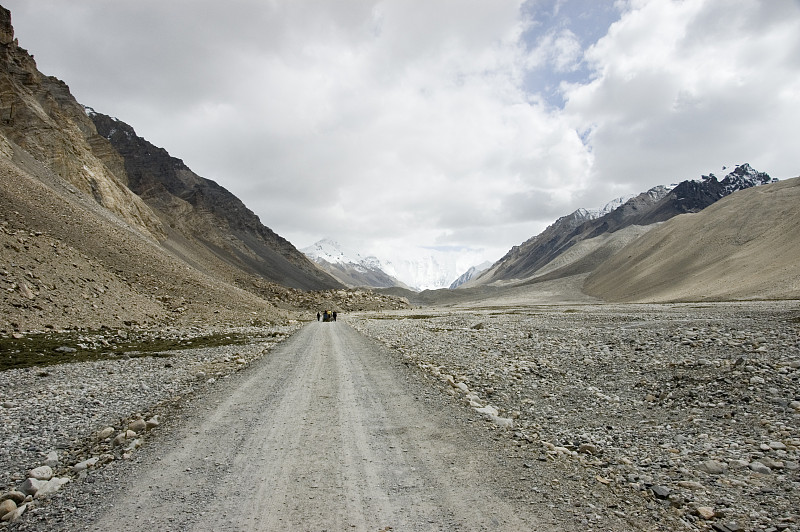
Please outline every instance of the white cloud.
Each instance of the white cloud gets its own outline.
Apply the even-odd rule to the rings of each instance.
[[[191,169],[233,191],[271,228],[301,248],[326,235],[352,246],[472,246],[491,250],[493,260],[574,208],[600,206],[615,197],[714,170],[720,165],[746,161],[780,178],[796,175],[800,166],[794,140],[800,100],[800,8],[793,0],[632,0],[611,6],[591,0],[535,1],[423,0],[320,0],[207,2],[199,0],[116,2],[41,0],[6,0],[21,44],[35,54],[41,70],[65,80],[81,102],[130,123],[139,134],[183,160]],[[565,109],[552,105],[550,90],[562,81]],[[621,18],[608,29],[607,22],[621,13]]]
[[[797,71],[800,52],[800,7],[790,0],[762,2],[756,0],[675,2],[666,0],[632,1],[619,22],[613,24],[606,36],[585,54],[598,76],[588,84],[566,87],[567,110],[581,130],[592,129],[588,138],[596,160],[591,174],[606,184],[616,182],[633,187],[695,177],[724,164],[747,162],[780,178],[798,175],[800,159],[789,147],[800,108]]]

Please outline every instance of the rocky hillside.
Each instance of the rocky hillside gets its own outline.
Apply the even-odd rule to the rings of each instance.
[[[781,182],[740,191],[724,198],[698,213],[675,217],[635,240],[603,264],[587,278],[583,288],[587,293],[611,301],[679,301],[753,299],[800,299],[800,237],[797,229],[800,225],[800,177]]]
[[[155,238],[163,237],[162,225],[155,214],[126,185],[126,177],[119,171],[122,167],[122,160],[106,142],[98,136],[94,126],[81,105],[72,97],[66,84],[53,77],[46,76],[39,72],[32,55],[18,45],[11,22],[10,12],[0,6],[0,133],[47,169],[83,193],[87,194],[117,217]]]
[[[0,333],[17,335],[27,331],[48,329],[180,325],[234,325],[282,322],[302,314],[309,316],[319,308],[364,309],[403,306],[403,301],[366,292],[335,290],[342,285],[318,269],[288,243],[263,225],[241,202],[217,184],[195,175],[181,162],[136,136],[131,128],[118,149],[107,137],[120,141],[103,128],[103,136],[82,105],[73,98],[66,84],[38,72],[34,59],[15,39],[9,11],[0,8],[0,287]],[[149,159],[136,149],[151,150]],[[122,131],[125,124],[114,123]]]
[[[610,245],[597,252],[602,256],[574,264],[560,275],[573,275],[591,272],[597,264],[621,248],[618,242],[627,243],[627,235],[619,238],[609,236],[621,230],[635,226],[647,226],[668,220],[680,214],[698,212],[735,191],[772,182],[772,178],[765,173],[756,171],[747,163],[736,167],[720,181],[712,174],[693,180],[684,181],[672,188],[659,186],[632,198],[610,212],[598,217],[585,210],[581,209],[559,219],[540,234],[513,248],[486,272],[466,286],[486,285],[494,283],[525,280],[541,274],[541,270],[578,244],[603,235]]]
[[[242,271],[288,287],[303,289],[327,289],[343,287],[340,283],[316,267],[290,243],[262,224],[257,216],[234,195],[213,181],[201,177],[193,172],[179,159],[170,156],[166,150],[155,146],[137,135],[130,125],[89,109],[88,114],[100,135],[109,141],[115,150],[122,158],[129,188],[144,200],[164,223],[166,237],[161,241],[164,246],[204,271],[217,276],[223,275],[233,282]]]

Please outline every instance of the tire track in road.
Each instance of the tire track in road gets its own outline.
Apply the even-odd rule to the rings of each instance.
[[[498,466],[487,451],[445,413],[422,400],[422,386],[380,347],[341,321],[334,323],[311,322],[253,366],[198,400],[175,430],[154,440],[150,445],[167,451],[160,457],[153,449],[145,453],[133,476],[120,482],[112,506],[94,525],[98,530],[114,529],[125,522],[124,530],[212,530],[259,531],[286,530],[375,531],[390,527],[396,531],[459,530],[553,530],[550,519],[546,527],[529,505],[524,507],[493,492],[485,479],[505,473],[486,469]]]

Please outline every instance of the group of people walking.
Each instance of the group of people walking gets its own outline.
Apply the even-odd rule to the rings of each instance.
[[[323,313],[317,312],[317,321],[321,321],[325,322],[336,321],[337,317],[337,312],[335,311],[326,310],[321,312]]]

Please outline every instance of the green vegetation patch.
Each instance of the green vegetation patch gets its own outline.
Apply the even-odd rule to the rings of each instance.
[[[139,334],[129,333],[122,335],[112,332],[101,331],[92,333],[80,332],[54,332],[29,334],[20,338],[8,337],[0,337],[0,371],[37,366],[47,366],[66,363],[103,360],[128,357],[170,357],[170,351],[246,344],[252,341],[251,337],[241,334],[215,334],[192,337],[180,336],[164,337],[151,334]]]

